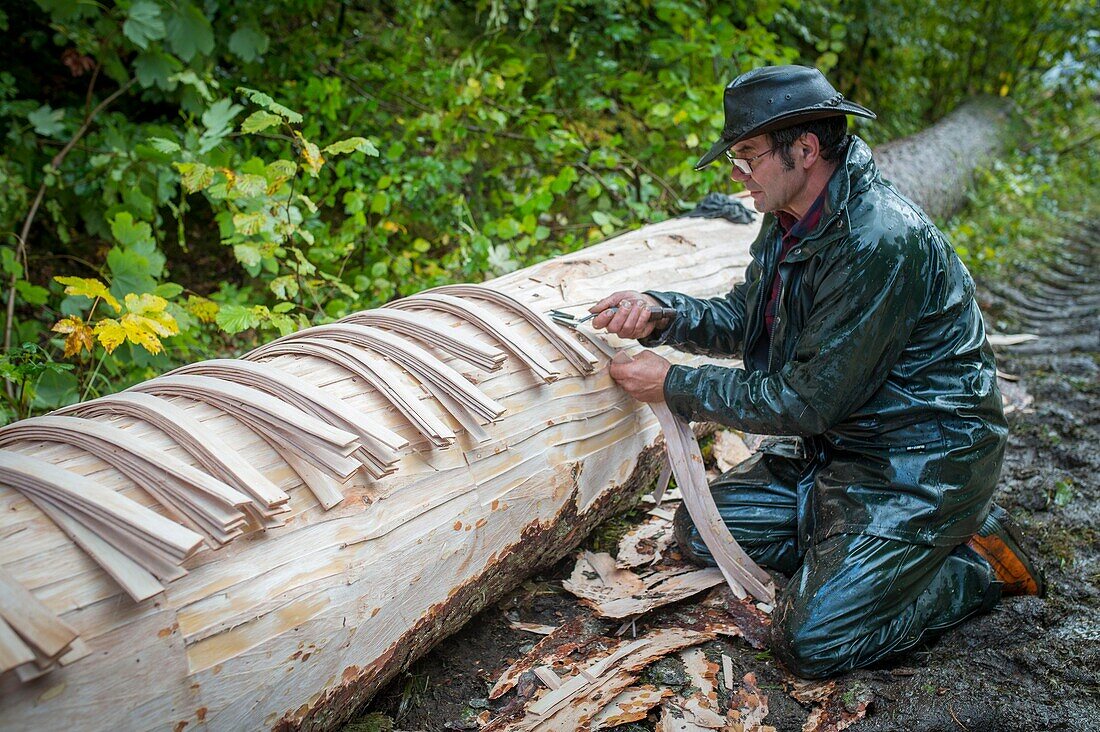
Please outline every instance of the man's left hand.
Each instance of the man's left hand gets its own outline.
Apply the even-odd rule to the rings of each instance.
[[[663,385],[671,363],[666,359],[649,351],[643,351],[631,358],[621,353],[614,358],[609,367],[612,378],[626,391],[637,400],[649,403],[664,401]]]

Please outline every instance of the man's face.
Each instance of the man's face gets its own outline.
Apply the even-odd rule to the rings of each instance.
[[[735,158],[751,160],[752,174],[746,174],[732,165],[731,179],[744,185],[751,193],[755,208],[762,213],[783,211],[788,209],[791,202],[806,183],[806,176],[798,162],[798,144],[792,146],[792,153],[795,157],[796,164],[792,170],[785,169],[777,152],[771,149],[769,138],[764,134],[740,142],[733,146],[731,152]]]

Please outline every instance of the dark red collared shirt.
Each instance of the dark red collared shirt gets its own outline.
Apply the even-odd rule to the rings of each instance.
[[[807,211],[801,219],[796,219],[793,215],[781,211],[777,213],[778,222],[783,233],[779,263],[784,262],[790,251],[809,233],[817,226],[820,220],[826,199],[824,190]],[[781,279],[777,265],[768,300],[765,309],[766,336],[769,343],[773,333],[775,316],[781,289]]]

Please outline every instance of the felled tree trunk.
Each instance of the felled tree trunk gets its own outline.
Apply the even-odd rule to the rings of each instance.
[[[545,323],[510,305],[483,301],[477,291],[455,290],[409,311],[409,303],[351,318],[353,329],[325,327],[258,351],[248,363],[212,361],[145,383],[132,393],[0,430],[0,566],[0,662],[14,669],[0,677],[0,715],[13,729],[278,728],[330,729],[347,718],[385,682],[528,575],[566,555],[599,522],[631,504],[659,471],[662,447],[653,413],[615,387],[605,367],[617,344],[553,330],[572,345],[548,340]],[[486,283],[536,313],[591,302],[615,289],[657,287],[706,296],[724,292],[742,277],[759,224],[741,225],[718,219],[679,219],[656,224]],[[942,192],[919,186],[935,176],[921,174],[906,191],[919,201]],[[945,157],[934,147],[911,159],[923,171]],[[445,384],[432,354],[467,377]],[[902,181],[910,158],[895,152],[890,175]],[[13,610],[16,598],[40,621],[36,626]],[[700,358],[668,353],[678,363],[701,363]],[[959,177],[978,156],[960,157]],[[429,353],[400,345],[418,339]],[[984,147],[987,136],[967,136]]]

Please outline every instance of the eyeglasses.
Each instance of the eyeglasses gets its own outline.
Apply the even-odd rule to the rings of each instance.
[[[753,171],[752,163],[765,155],[773,152],[775,148],[771,148],[757,155],[750,158],[738,158],[734,156],[731,150],[727,149],[725,154],[730,163],[734,166],[741,172],[746,175],[751,175]]]

